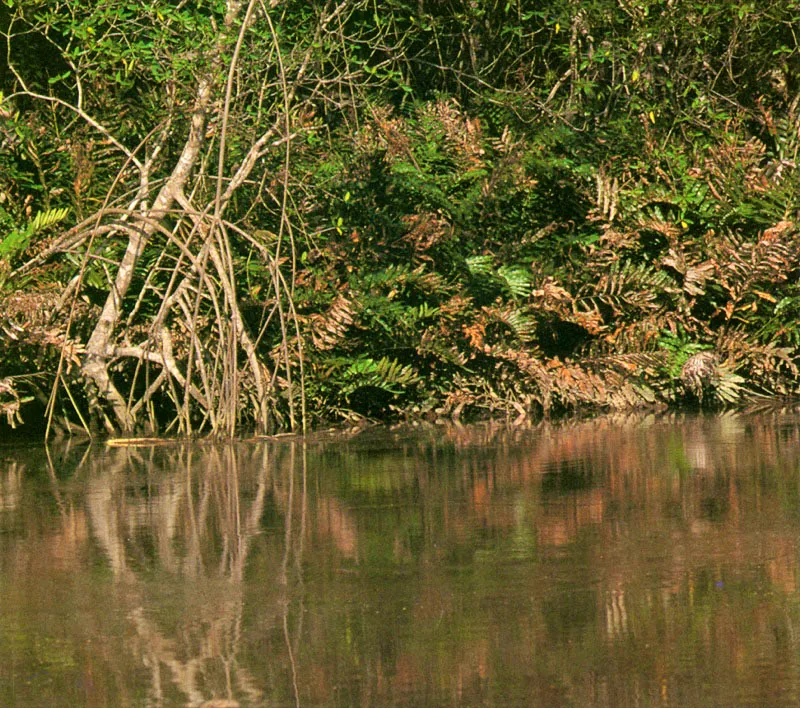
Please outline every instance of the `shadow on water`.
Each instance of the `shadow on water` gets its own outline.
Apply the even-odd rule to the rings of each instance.
[[[0,702],[4,705],[599,705],[794,705],[800,698],[800,648],[797,562],[800,540],[800,419],[791,415],[711,417],[615,417],[521,430],[495,426],[369,431],[357,436],[227,446],[166,444],[147,447],[0,448]]]

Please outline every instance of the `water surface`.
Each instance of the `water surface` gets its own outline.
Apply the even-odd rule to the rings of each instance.
[[[40,706],[788,706],[800,703],[800,603],[797,562],[800,548],[800,416],[774,412],[768,415],[617,417],[516,430],[500,426],[384,430],[298,441],[242,443],[231,447],[173,444],[131,448],[72,444],[46,448],[0,445],[0,705]]]

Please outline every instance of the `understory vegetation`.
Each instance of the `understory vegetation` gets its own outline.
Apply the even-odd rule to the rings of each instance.
[[[576,410],[662,405],[728,406],[756,396],[793,396],[798,392],[800,355],[800,51],[797,34],[798,1],[548,0],[200,0],[191,4],[174,0],[6,0],[1,9],[0,144],[0,415],[6,430],[23,422],[58,430],[233,435],[365,420],[468,418],[497,414],[517,420]]]

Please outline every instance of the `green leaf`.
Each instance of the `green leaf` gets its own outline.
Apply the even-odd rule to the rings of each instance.
[[[476,255],[466,258],[466,265],[471,275],[488,275],[492,273],[494,260],[491,255]]]
[[[533,276],[529,270],[521,266],[511,265],[513,266],[501,266],[497,271],[498,276],[503,280],[505,285],[514,297],[525,298],[531,294]]]

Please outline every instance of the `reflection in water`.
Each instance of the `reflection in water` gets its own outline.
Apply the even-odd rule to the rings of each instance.
[[[795,705],[800,698],[800,652],[797,566],[800,519],[800,418],[776,416],[610,418],[523,430],[492,426],[405,431],[372,430],[354,437],[228,446],[166,444],[142,448],[68,447],[57,450],[0,450],[0,703],[4,705],[599,705]]]

